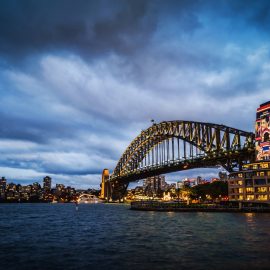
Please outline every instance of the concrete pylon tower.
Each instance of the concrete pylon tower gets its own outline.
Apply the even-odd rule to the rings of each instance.
[[[101,189],[101,194],[100,198],[103,199],[107,199],[107,201],[110,197],[111,190],[110,189],[109,175],[109,171],[108,169],[104,169],[102,174]]]

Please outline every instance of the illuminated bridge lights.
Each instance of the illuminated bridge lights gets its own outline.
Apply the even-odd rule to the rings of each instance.
[[[153,125],[147,129],[142,131],[131,143],[127,148],[118,162],[113,172],[110,176],[110,182],[114,186],[111,190],[111,197],[115,200],[122,198],[129,182],[139,180],[147,177],[165,173],[194,168],[204,167],[223,166],[227,171],[232,172],[239,169],[242,165],[254,161],[254,151],[255,147],[254,134],[222,125],[208,123],[185,121],[168,121]]]

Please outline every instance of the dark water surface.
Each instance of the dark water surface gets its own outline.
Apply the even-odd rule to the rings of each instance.
[[[96,204],[80,205],[77,212],[74,204],[0,204],[0,269],[126,269],[270,269],[270,214],[214,213],[178,213],[144,212],[131,211],[127,205],[110,204]]]

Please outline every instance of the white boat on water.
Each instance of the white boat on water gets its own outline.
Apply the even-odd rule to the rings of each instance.
[[[103,201],[101,200],[97,197],[95,195],[89,194],[81,194],[79,197],[77,202],[80,204],[96,203],[100,203]]]

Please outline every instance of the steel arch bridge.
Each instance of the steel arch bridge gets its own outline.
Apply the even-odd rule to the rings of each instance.
[[[107,180],[109,187],[107,185],[107,196],[115,200],[121,199],[125,193],[129,182],[160,174],[190,169],[197,168],[218,166],[222,166],[229,172],[237,170],[241,170],[242,165],[254,161],[255,157],[255,144],[254,133],[241,130],[218,124],[178,120],[180,121],[168,121],[154,124],[147,129],[142,131],[130,144],[120,158],[113,172]]]

